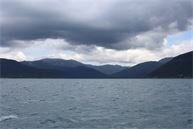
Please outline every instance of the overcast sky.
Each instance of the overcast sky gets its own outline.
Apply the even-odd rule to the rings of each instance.
[[[0,0],[1,9],[0,18],[0,25],[1,29],[0,38],[0,57],[21,60],[35,60],[43,58],[53,58],[74,59],[82,62],[96,64],[111,64],[132,65],[146,61],[153,60],[158,60],[165,57],[174,56],[193,50],[193,0]]]

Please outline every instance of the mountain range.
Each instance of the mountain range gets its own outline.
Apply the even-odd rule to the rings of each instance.
[[[35,61],[24,61],[20,62],[13,60],[0,58],[0,77],[3,78],[193,78],[192,71],[192,57],[193,51],[187,53],[174,57],[170,57],[162,59],[159,61],[152,61],[141,63],[131,67],[122,66],[118,65],[110,65],[110,64],[98,66],[97,65],[85,64],[74,60],[52,59],[47,58]]]

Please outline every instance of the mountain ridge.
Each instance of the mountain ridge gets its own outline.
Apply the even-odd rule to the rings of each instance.
[[[38,68],[45,69],[54,69],[61,70],[67,67],[73,68],[81,66],[83,66],[94,69],[105,74],[110,74],[115,73],[124,69],[128,67],[126,67],[118,65],[109,65],[111,64],[97,66],[97,65],[86,64],[79,62],[75,60],[67,60],[55,58],[46,58],[44,59],[32,61],[23,61],[20,63],[27,65]]]
[[[100,77],[105,78],[106,76],[106,75],[96,70],[82,66],[71,68],[67,67],[67,68],[62,70],[56,69],[43,69],[30,66],[29,66],[13,60],[4,59],[0,59],[0,76],[3,78],[96,78]]]
[[[24,61],[20,62],[13,60],[0,58],[0,77],[3,78],[192,78],[192,55],[193,51],[185,53],[175,57],[170,57],[164,58],[158,61],[154,61],[144,62],[131,67],[127,67],[116,65],[104,65],[98,66],[87,64],[82,63],[75,60],[66,60],[54,58],[54,59],[47,58],[45,59],[34,61]]]
[[[163,65],[162,66],[151,73],[150,72],[149,77],[162,78],[193,78],[193,68],[192,70],[193,64],[192,65],[193,57],[193,51],[187,53],[185,53],[177,56],[173,58],[168,62]]]

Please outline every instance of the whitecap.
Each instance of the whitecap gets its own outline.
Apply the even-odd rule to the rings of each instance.
[[[18,116],[14,115],[10,115],[6,116],[1,116],[0,118],[0,122],[12,119],[18,119]]]

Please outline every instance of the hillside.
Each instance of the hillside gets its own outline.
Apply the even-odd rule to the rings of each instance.
[[[134,66],[123,70],[119,72],[112,75],[113,78],[141,78],[146,77],[146,75],[150,73],[154,70],[161,66],[161,63],[152,61],[150,62],[145,62]]]
[[[106,75],[94,69],[89,68],[82,66],[77,67],[73,68],[66,67],[65,69],[64,66],[62,70],[56,69],[38,68],[22,64],[22,63],[12,60],[4,59],[0,59],[0,74],[1,78],[105,78],[106,76]]]
[[[193,59],[192,54],[193,56],[193,51],[186,53],[173,58],[172,60],[162,66],[151,73],[150,72],[149,77],[162,78],[192,78],[193,76],[192,71],[193,73],[192,67],[193,67],[192,63]]]

